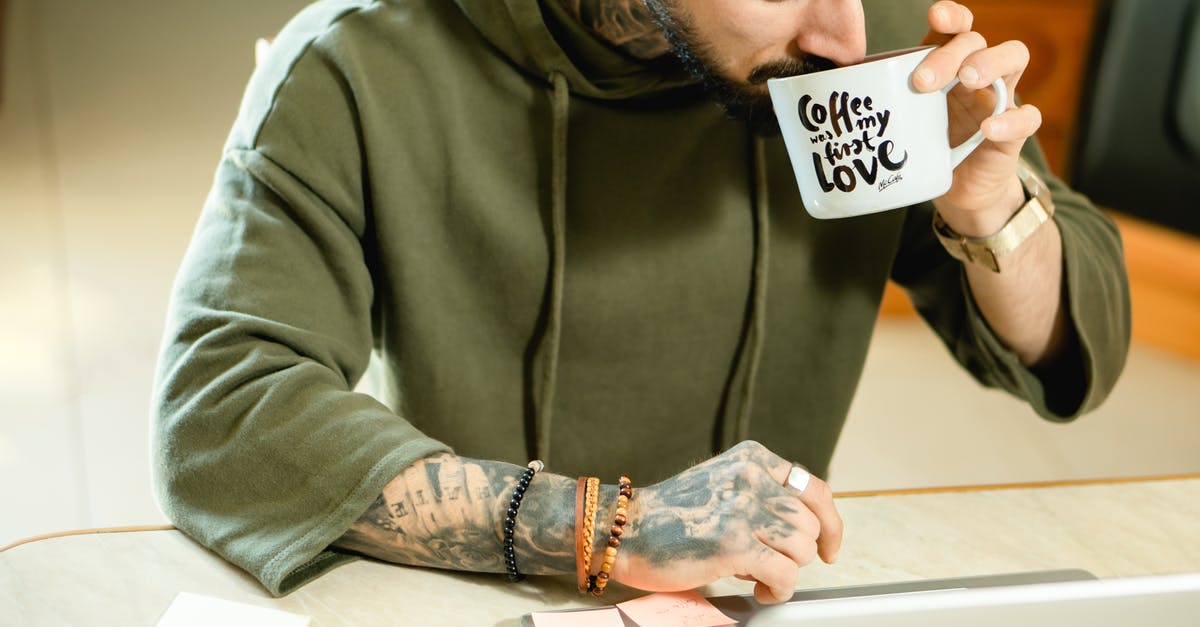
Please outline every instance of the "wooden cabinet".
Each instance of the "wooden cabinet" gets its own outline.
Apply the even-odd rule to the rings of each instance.
[[[986,37],[991,46],[1010,40],[1021,40],[1030,49],[1031,60],[1017,87],[1017,94],[1021,101],[1036,105],[1043,114],[1043,126],[1037,135],[1052,170],[1060,176],[1069,175],[1071,154],[1079,112],[1081,88],[1086,76],[1097,13],[1096,0],[962,0],[975,13],[975,29]]]

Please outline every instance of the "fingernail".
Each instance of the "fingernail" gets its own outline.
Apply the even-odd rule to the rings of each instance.
[[[918,84],[924,86],[931,86],[935,80],[935,75],[929,68],[922,68],[917,72],[915,77]]]
[[[979,72],[973,67],[968,65],[961,68],[959,75],[961,82],[967,85],[974,85],[978,83],[980,79]]]

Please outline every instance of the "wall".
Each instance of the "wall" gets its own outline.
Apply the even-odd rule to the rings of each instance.
[[[300,0],[112,1],[8,0],[3,102],[0,109],[0,321],[0,511],[0,534],[20,535],[54,529],[162,519],[149,495],[147,420],[153,370],[170,284],[211,179],[223,140],[237,109],[241,89],[252,68],[254,38],[274,33],[304,2]],[[9,523],[15,510],[23,513],[20,523]]]

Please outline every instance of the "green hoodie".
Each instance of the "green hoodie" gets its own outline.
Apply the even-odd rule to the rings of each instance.
[[[608,47],[567,18],[557,0],[326,0],[307,8],[284,29],[250,83],[175,288],[156,389],[154,463],[161,506],[179,528],[283,595],[350,556],[327,549],[407,464],[437,451],[521,463],[539,456],[557,473],[657,481],[748,437],[824,475],[857,384],[886,280],[898,280],[957,359],[983,383],[1012,391],[1048,419],[1069,419],[1102,401],[1123,366],[1129,331],[1127,290],[1116,229],[1083,199],[1052,180],[1066,257],[1066,285],[1081,350],[1045,384],[998,343],[964,292],[961,268],[932,239],[928,205],[847,220],[816,221],[804,212],[782,142],[756,138],[719,110],[675,64],[637,62]],[[875,51],[910,46],[925,32],[924,2],[868,1],[868,36]],[[373,352],[379,357],[382,402],[353,391]],[[1032,144],[1026,155],[1043,164]]]

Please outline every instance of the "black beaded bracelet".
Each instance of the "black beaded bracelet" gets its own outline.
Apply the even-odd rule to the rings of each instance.
[[[528,464],[513,492],[504,522],[504,554],[507,577],[510,582],[518,582],[524,579],[524,575],[520,574],[517,568],[514,544],[514,533],[516,516],[525,493],[534,475],[545,467],[541,460],[534,460]]]

